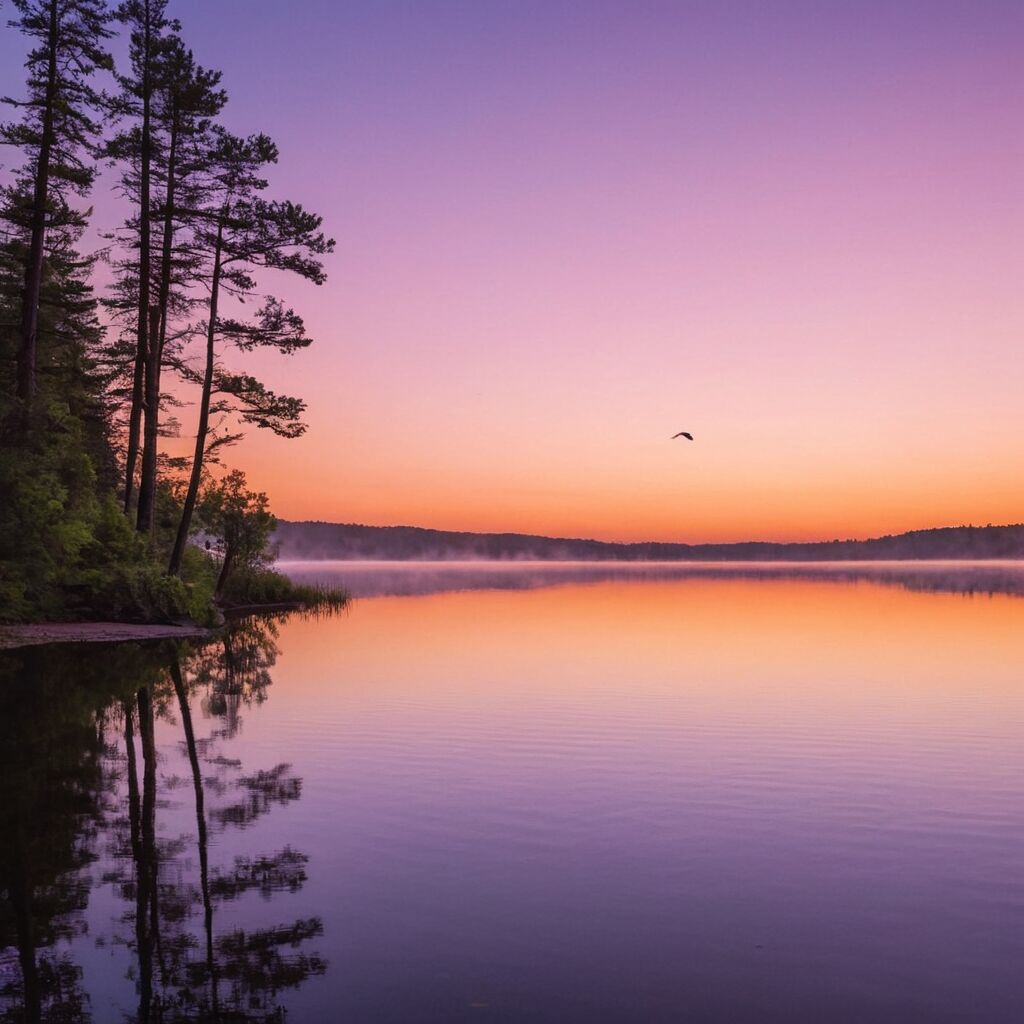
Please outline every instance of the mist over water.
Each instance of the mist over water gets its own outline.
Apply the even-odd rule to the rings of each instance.
[[[1024,847],[1024,617],[1019,566],[803,567],[416,566],[285,567],[291,572],[329,573],[361,595],[343,615],[315,621],[294,616],[177,656],[195,733],[191,748],[183,731],[183,705],[162,653],[99,654],[76,692],[101,707],[100,731],[73,731],[45,697],[82,661],[55,648],[0,660],[5,686],[36,693],[39,743],[18,773],[4,773],[2,863],[9,866],[19,806],[22,839],[49,855],[76,896],[61,904],[61,928],[42,927],[48,904],[39,901],[39,962],[59,963],[89,1001],[79,1020],[139,1020],[142,977],[180,1020],[200,1019],[185,993],[258,1017],[285,1008],[291,1021],[717,1022],[1009,1022],[1024,1018],[1024,880],[1020,852]],[[79,792],[98,795],[74,847],[94,859],[58,855],[72,837],[31,831],[52,819],[32,812],[31,794],[55,800],[63,770]],[[134,863],[148,863],[131,841],[134,806],[155,856],[160,945],[138,930]],[[143,684],[152,695],[153,753],[138,745],[139,796],[131,796],[124,713]],[[205,797],[206,840],[198,837],[192,751]],[[16,935],[0,917],[0,951],[11,965]],[[208,857],[209,898],[203,896],[200,851]],[[58,739],[64,760],[44,759]]]
[[[1024,595],[1024,561],[806,562],[737,562],[681,563],[677,562],[483,561],[370,561],[280,560],[277,567],[297,581],[342,586],[354,597],[408,596],[468,590],[522,590],[577,583],[709,580],[801,580],[838,583],[860,582],[884,584],[914,590],[985,595]]]

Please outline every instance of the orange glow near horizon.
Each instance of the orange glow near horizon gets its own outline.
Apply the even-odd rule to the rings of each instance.
[[[1019,444],[1007,423],[1002,439],[993,436],[987,445],[972,435],[973,452],[943,436],[937,423],[934,439],[895,452],[878,446],[857,451],[856,440],[835,451],[791,451],[777,430],[750,439],[756,452],[752,458],[742,452],[743,438],[701,438],[686,448],[680,443],[632,436],[597,447],[608,460],[594,457],[594,448],[552,452],[539,445],[532,453],[519,438],[500,466],[480,451],[449,452],[443,464],[413,439],[397,459],[384,441],[368,450],[334,454],[344,471],[324,477],[321,471],[337,450],[315,436],[291,443],[254,439],[245,446],[250,482],[270,493],[275,512],[281,518],[595,538],[612,541],[742,542],[744,540],[806,541],[870,537],[941,526],[1019,523],[1024,520],[1024,474],[1006,469],[1020,461]],[[396,449],[402,450],[402,439],[390,437]]]
[[[420,687],[441,707],[450,690],[474,690],[507,702],[510,690],[488,685],[494,675],[516,678],[514,697],[551,691],[551,651],[565,653],[556,673],[561,688],[612,687],[591,696],[633,691],[637,679],[672,689],[684,678],[690,690],[725,710],[746,706],[750,700],[794,699],[795,691],[825,707],[850,705],[853,693],[870,705],[893,687],[893,668],[898,668],[898,690],[930,700],[963,687],[965,678],[993,693],[1014,694],[1019,690],[1016,666],[1024,655],[1024,599],[1010,595],[978,596],[917,591],[876,583],[793,580],[719,580],[696,577],[682,580],[559,585],[550,588],[357,599],[350,611],[330,620],[290,620],[283,626],[286,656],[276,674],[294,691],[313,693],[340,687],[380,700],[379,687]],[[621,667],[612,685],[593,665]],[[424,665],[436,666],[437,676],[424,680]],[[502,651],[500,665],[495,665],[494,650]]]

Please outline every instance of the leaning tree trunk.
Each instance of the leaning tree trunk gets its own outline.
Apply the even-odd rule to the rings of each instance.
[[[46,227],[46,211],[49,189],[50,165],[54,131],[54,109],[56,97],[58,30],[58,0],[50,0],[47,44],[48,52],[47,80],[43,113],[42,133],[34,183],[29,249],[25,270],[25,282],[22,309],[20,340],[17,364],[17,393],[22,405],[24,425],[29,425],[36,388],[36,371],[38,340],[38,322],[43,270]]]
[[[227,214],[223,211],[219,220],[215,246],[207,336],[206,363],[192,469],[168,571],[172,575],[179,575],[200,487],[209,425],[209,418],[215,362],[215,344],[217,313],[222,266],[222,250],[224,223]]]

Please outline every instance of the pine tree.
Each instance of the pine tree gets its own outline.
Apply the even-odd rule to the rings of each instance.
[[[100,98],[92,82],[95,71],[113,67],[102,43],[109,37],[107,8],[103,0],[11,0],[19,17],[10,23],[35,42],[26,61],[28,75],[26,100],[7,98],[3,101],[22,111],[22,120],[2,126],[0,141],[24,150],[28,159],[17,183],[5,193],[4,214],[14,236],[24,232],[23,287],[20,305],[16,387],[24,425],[30,425],[37,384],[40,315],[48,252],[65,251],[85,222],[86,214],[72,207],[73,198],[87,195],[96,174],[90,158],[97,144],[99,126],[94,117]],[[15,253],[8,247],[8,259]]]
[[[163,134],[162,158],[153,176],[162,178],[163,199],[155,211],[159,218],[160,254],[154,261],[154,287],[157,299],[150,307],[144,395],[144,424],[137,521],[138,530],[153,531],[156,500],[159,428],[161,403],[161,378],[171,312],[187,315],[196,300],[190,290],[193,276],[199,271],[199,262],[193,252],[189,229],[192,223],[191,211],[197,203],[210,145],[211,120],[223,106],[227,97],[217,86],[221,75],[196,65],[193,56],[177,38],[172,38],[165,54],[154,119]]]
[[[273,298],[268,298],[254,318],[245,322],[220,315],[221,293],[243,299],[258,288],[254,274],[265,269],[292,272],[319,285],[326,279],[319,257],[332,251],[334,243],[321,233],[321,218],[294,203],[269,201],[260,194],[268,187],[261,170],[278,157],[276,147],[265,134],[242,139],[222,131],[211,164],[204,225],[197,224],[196,243],[210,254],[210,294],[206,328],[206,347],[196,440],[191,471],[168,571],[179,573],[201,484],[211,430],[212,397],[219,391],[224,397],[223,411],[238,411],[242,420],[286,436],[297,436],[304,428],[299,418],[304,407],[300,400],[276,395],[249,375],[234,375],[217,366],[218,341],[230,341],[239,352],[269,346],[287,354],[310,344],[300,317]]]
[[[150,307],[152,279],[152,169],[154,154],[153,108],[169,34],[178,31],[178,23],[166,17],[167,0],[123,0],[115,15],[130,31],[130,72],[116,75],[120,90],[112,105],[114,116],[129,123],[111,141],[107,154],[125,165],[121,188],[132,202],[136,211],[128,222],[133,235],[135,293],[126,290],[130,284],[121,287],[122,310],[134,324],[135,341],[128,423],[124,494],[124,509],[129,513],[135,497],[135,481],[140,444],[146,385],[147,361],[150,357],[149,328],[153,314]],[[131,266],[131,260],[122,263],[121,269],[126,272]]]

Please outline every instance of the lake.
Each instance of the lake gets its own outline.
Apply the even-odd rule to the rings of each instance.
[[[294,577],[344,582],[356,596],[348,610],[328,618],[251,619],[210,644],[31,647],[0,658],[0,1019],[127,1021],[225,1020],[595,1022],[1011,1022],[1024,1020],[1024,574],[1020,563],[879,565],[332,564],[284,565]]]

